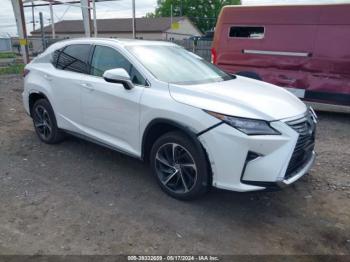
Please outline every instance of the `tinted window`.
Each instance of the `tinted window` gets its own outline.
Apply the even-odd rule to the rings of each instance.
[[[244,26],[234,26],[230,28],[229,36],[231,37],[238,38],[245,38],[256,39],[260,39],[264,37],[264,27],[260,27]]]
[[[65,47],[61,53],[59,53],[57,64],[57,68],[65,70],[77,72],[82,73],[88,73],[88,61],[90,49],[90,45],[81,44],[83,45],[78,44],[80,45],[72,45]]]
[[[111,69],[118,68],[122,68],[126,70],[129,74],[133,83],[140,85],[146,85],[145,79],[141,75],[126,58],[117,51],[111,48],[102,46],[96,46],[94,52],[91,64],[91,74],[97,76],[102,76],[105,71]]]
[[[62,50],[57,50],[53,53],[52,57],[52,61],[51,61],[54,66],[56,67],[58,59],[59,54],[61,51]]]

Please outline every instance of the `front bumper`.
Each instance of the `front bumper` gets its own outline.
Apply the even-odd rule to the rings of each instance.
[[[264,190],[273,187],[283,187],[293,183],[308,172],[315,160],[315,153],[312,148],[309,158],[298,166],[291,175],[287,172],[298,142],[299,134],[286,123],[281,121],[271,122],[272,127],[280,132],[282,135],[270,135],[248,136],[241,132],[226,124],[222,124],[199,136],[200,140],[207,152],[210,162],[213,175],[213,186],[219,188],[242,192],[251,191]],[[247,161],[250,152],[254,152],[256,157]]]
[[[30,116],[29,101],[29,96],[27,92],[25,91],[23,91],[22,94],[22,101],[25,111],[27,114],[28,115]]]
[[[316,155],[314,151],[313,150],[310,160],[303,166],[299,172],[298,172],[293,176],[287,179],[283,179],[277,182],[277,183],[280,187],[284,187],[289,185],[293,183],[303,176],[303,175],[307,174],[309,170],[310,170],[314,163],[316,158]]]

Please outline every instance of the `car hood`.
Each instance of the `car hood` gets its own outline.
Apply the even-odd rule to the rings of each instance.
[[[293,117],[303,114],[306,110],[305,104],[295,96],[284,89],[264,82],[251,79],[244,77],[236,76],[238,78],[226,81],[194,85],[185,85],[169,84],[170,94],[176,101],[199,108],[227,115],[258,119],[262,119],[270,121]]]

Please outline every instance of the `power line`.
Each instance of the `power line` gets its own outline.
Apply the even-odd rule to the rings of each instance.
[[[73,4],[80,3],[80,1],[73,1],[67,2],[61,3],[63,2],[57,2],[55,1],[51,3],[51,5],[58,5],[69,4]],[[44,3],[46,4],[35,4],[34,7],[45,6],[49,6],[50,4],[48,3]],[[22,7],[32,7],[32,5],[25,5]]]
[[[60,22],[62,20],[67,12],[70,8],[72,6],[68,6],[59,20]]]

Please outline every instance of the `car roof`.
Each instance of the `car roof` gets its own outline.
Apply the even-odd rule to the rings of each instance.
[[[148,45],[169,46],[178,46],[175,44],[170,42],[162,41],[139,40],[135,39],[131,39],[111,38],[77,38],[73,39],[63,40],[54,44],[54,49],[60,48],[70,44],[109,44],[121,46],[129,46],[144,45]]]

